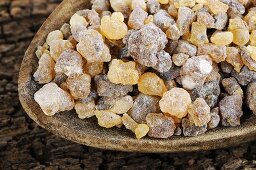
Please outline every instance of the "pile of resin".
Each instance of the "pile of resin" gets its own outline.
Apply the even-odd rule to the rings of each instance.
[[[256,6],[255,1],[241,0],[112,0],[92,0],[92,8],[79,11],[72,16],[69,23],[65,23],[59,30],[52,31],[48,36],[44,45],[38,47],[36,54],[39,59],[39,65],[34,75],[35,81],[44,86],[34,94],[34,98],[46,115],[52,116],[59,112],[75,109],[77,114],[80,119],[90,118],[96,116],[99,126],[107,128],[118,127],[124,127],[135,133],[137,139],[147,135],[154,138],[168,138],[174,135],[195,136],[202,134],[218,126],[238,126],[244,113],[242,107],[256,114]]]

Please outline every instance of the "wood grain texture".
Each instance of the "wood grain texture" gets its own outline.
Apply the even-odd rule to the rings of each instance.
[[[185,153],[148,154],[138,153],[130,153],[97,149],[74,143],[54,135],[46,130],[41,128],[32,120],[27,115],[20,105],[17,93],[17,82],[19,69],[23,55],[36,31],[49,14],[61,0],[17,0],[13,1],[9,0],[1,0],[0,5],[0,100],[0,169],[44,169],[48,170],[63,169],[222,169],[235,169],[256,168],[256,141],[238,146],[225,149]],[[27,11],[21,14],[12,12],[20,9]]]

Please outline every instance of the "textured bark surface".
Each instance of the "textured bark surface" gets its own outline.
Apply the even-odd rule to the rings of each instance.
[[[52,169],[142,169],[235,169],[256,168],[256,141],[237,147],[212,151],[199,152],[195,153],[163,154],[140,154],[100,150],[77,144],[71,142],[53,135],[36,125],[26,114],[20,105],[17,93],[17,82],[19,67],[24,53],[35,33],[45,19],[61,0],[0,0],[0,159],[0,169]]]

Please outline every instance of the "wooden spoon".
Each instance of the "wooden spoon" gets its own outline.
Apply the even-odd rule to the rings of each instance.
[[[56,29],[60,29],[63,23],[68,22],[71,16],[78,10],[91,7],[89,0],[64,0],[56,9],[46,21],[35,36],[25,55],[21,66],[18,85],[19,95],[20,100],[23,107],[27,113],[37,124],[51,132],[64,138],[81,144],[99,148],[125,151],[148,152],[175,152],[188,151],[207,150],[236,145],[256,139],[256,116],[252,116],[244,121],[243,121],[241,126],[235,127],[230,127],[226,128],[222,127],[211,130],[200,136],[196,137],[173,137],[169,139],[155,139],[147,137],[140,140],[135,139],[134,134],[126,130],[116,128],[110,129],[104,129],[98,126],[94,119],[90,119],[80,120],[74,111],[69,112],[59,113],[52,117],[44,115],[39,106],[34,100],[33,95],[40,87],[34,80],[32,76],[36,69],[38,60],[35,54],[36,48],[44,43],[48,33]]]

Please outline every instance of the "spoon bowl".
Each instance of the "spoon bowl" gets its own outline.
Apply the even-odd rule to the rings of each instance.
[[[175,136],[168,139],[155,139],[148,137],[139,140],[135,139],[134,134],[126,130],[117,128],[109,129],[104,129],[98,126],[95,119],[90,119],[80,120],[74,111],[65,112],[59,113],[52,117],[49,117],[44,114],[34,99],[34,93],[41,87],[33,80],[33,74],[36,69],[38,60],[35,54],[37,47],[38,46],[43,44],[48,34],[52,31],[60,28],[64,23],[68,21],[75,12],[81,9],[89,8],[91,5],[89,0],[64,0],[55,10],[46,21],[35,36],[28,49],[24,57],[20,70],[18,86],[19,96],[22,105],[27,114],[39,125],[49,131],[66,139],[82,144],[99,148],[124,151],[143,152],[177,152],[190,151],[207,150],[233,146],[256,139],[256,116],[252,115],[242,122],[241,126],[235,127],[219,127],[213,130],[211,130],[200,136],[194,137]]]

